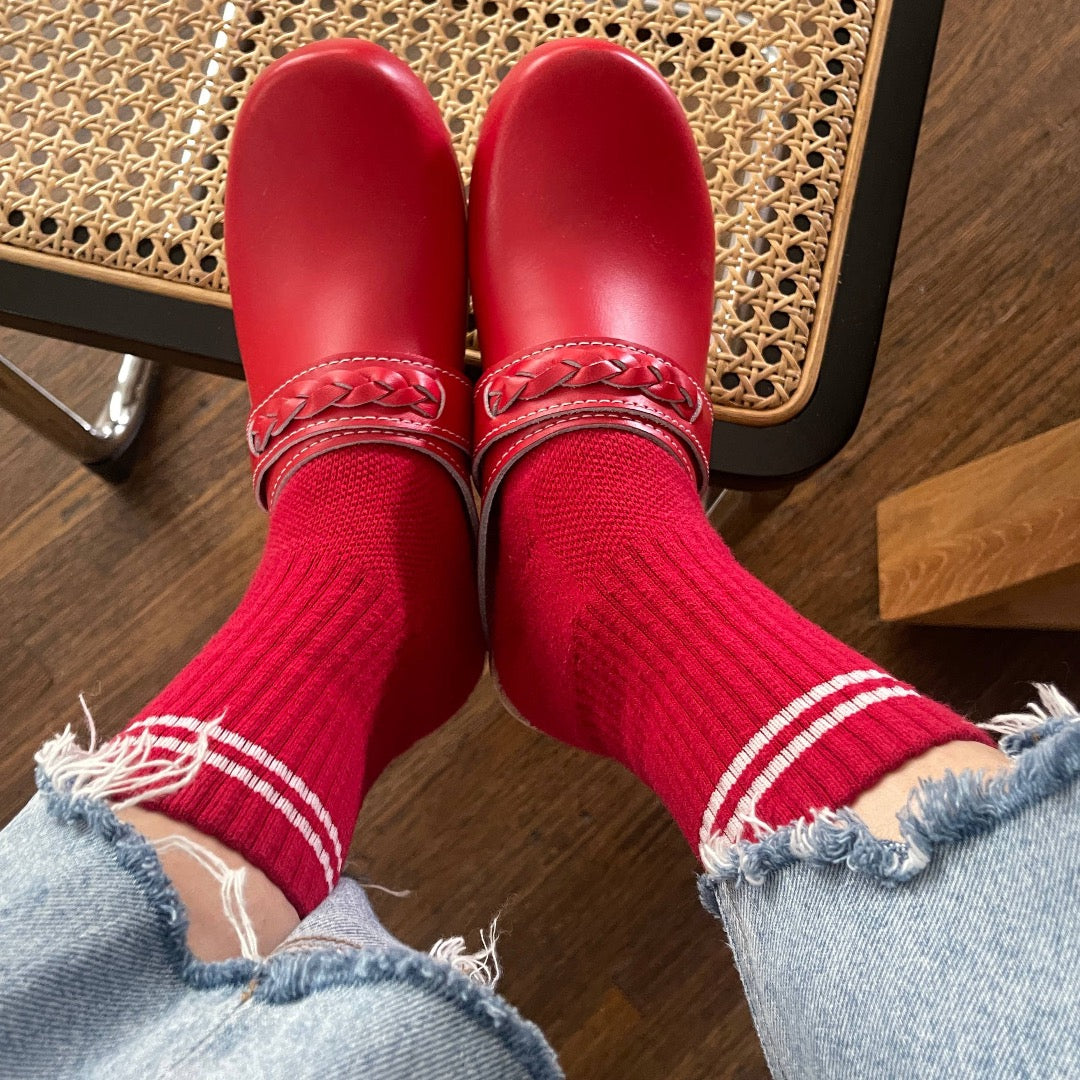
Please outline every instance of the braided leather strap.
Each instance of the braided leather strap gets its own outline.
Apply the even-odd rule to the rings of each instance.
[[[708,400],[699,383],[671,360],[625,341],[588,341],[550,345],[504,363],[486,372],[477,386],[475,418],[476,439],[474,475],[482,492],[486,493],[504,470],[535,444],[563,430],[586,427],[626,427],[643,434],[671,450],[702,487],[708,481],[708,448],[712,417]]]
[[[669,362],[618,349],[590,354],[575,348],[527,357],[492,372],[483,389],[485,412],[493,419],[504,414],[518,402],[530,402],[550,397],[556,392],[601,386],[616,390],[640,393],[652,401],[669,407],[683,420],[694,423],[703,408],[702,396],[692,379]]]
[[[468,462],[471,443],[471,383],[462,375],[446,371],[421,358],[369,356],[327,360],[297,374],[252,409],[246,432],[257,499],[264,508],[272,504],[282,484],[304,461],[335,446],[364,442],[384,442],[410,446],[438,459],[451,470],[464,492],[468,493]],[[267,490],[270,470],[281,463],[271,489]]]

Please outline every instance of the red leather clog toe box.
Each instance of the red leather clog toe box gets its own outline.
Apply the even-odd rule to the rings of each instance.
[[[464,208],[460,179],[447,132],[427,90],[406,65],[371,43],[344,40],[307,45],[274,64],[258,78],[242,107],[231,146],[226,197],[226,245],[236,327],[253,406],[248,435],[259,499],[269,505],[290,473],[313,454],[352,442],[392,442],[435,456],[451,470],[466,494],[470,444],[469,385],[463,373],[465,293]]]
[[[711,206],[700,158],[681,105],[661,76],[635,54],[605,42],[574,38],[540,47],[510,73],[494,96],[479,139],[470,192],[470,270],[485,370],[476,400],[476,477],[483,492],[490,492],[503,472],[537,443],[571,428],[616,426],[635,431],[671,449],[702,484],[706,479],[711,410],[702,386],[712,321],[714,237]]]

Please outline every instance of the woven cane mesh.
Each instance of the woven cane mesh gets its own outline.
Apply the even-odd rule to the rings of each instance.
[[[638,51],[668,78],[683,102],[703,156],[717,222],[716,314],[708,386],[718,417],[764,424],[788,415],[814,379],[810,345],[821,285],[875,10],[888,0],[732,0],[722,8],[668,0],[364,0],[256,0],[244,3],[218,0],[3,0],[0,23],[0,242],[23,251],[65,257],[68,272],[128,271],[128,283],[228,302],[221,215],[228,139],[237,108],[255,76],[274,58],[307,41],[345,35],[372,38],[408,61],[426,82],[447,120],[466,177],[485,102],[510,67],[536,45],[558,36],[587,35],[613,40]]]

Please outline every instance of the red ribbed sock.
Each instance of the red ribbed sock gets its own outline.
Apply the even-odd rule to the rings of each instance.
[[[311,460],[290,478],[273,509],[264,556],[238,609],[202,651],[120,735],[149,737],[154,761],[188,752],[201,732],[209,735],[209,758],[184,788],[146,805],[212,835],[262,869],[303,916],[316,906],[338,880],[363,796],[388,762],[452,715],[464,702],[480,674],[484,650],[476,610],[471,538],[460,494],[440,465],[410,450],[366,445],[344,448]]]
[[[616,758],[655,790],[695,849],[716,832],[730,840],[753,836],[756,821],[777,827],[819,808],[838,808],[908,759],[950,740],[992,741],[978,728],[894,678],[805,619],[741,567],[708,523],[691,480],[671,455],[637,435],[597,431],[563,434],[531,452],[506,479],[499,516],[499,544],[494,582],[493,661],[503,687],[528,721],[565,742]]]

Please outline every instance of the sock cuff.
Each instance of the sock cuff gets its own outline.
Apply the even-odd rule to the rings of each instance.
[[[191,774],[179,785],[144,803],[147,809],[163,813],[218,839],[264,872],[302,915],[310,911],[330,892],[338,880],[347,854],[349,836],[341,834],[341,826],[355,820],[359,799],[353,796],[344,806],[337,791],[321,795],[300,775],[310,763],[305,760],[298,771],[276,754],[216,721],[208,723],[192,717],[156,716],[134,722],[116,741],[128,740],[149,752],[157,766],[170,761]]]
[[[731,841],[753,837],[758,826],[778,827],[818,809],[836,809],[846,805],[887,774],[933,747],[961,739],[994,744],[987,734],[942,705],[876,669],[868,668],[839,675],[814,687],[781,710],[750,739],[712,789],[694,841],[698,848],[716,833]]]

